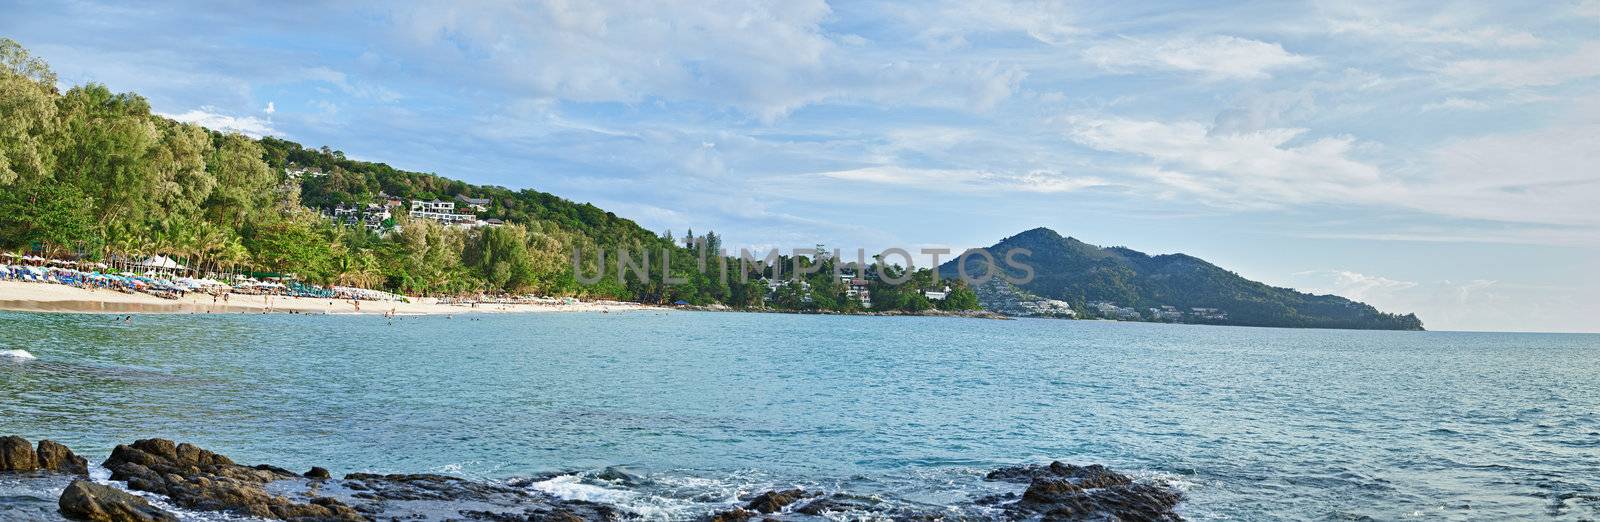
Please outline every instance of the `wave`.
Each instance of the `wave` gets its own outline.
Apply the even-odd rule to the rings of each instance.
[[[10,349],[8,350],[0,350],[0,357],[6,357],[18,359],[37,359],[34,355],[25,350],[17,349]]]

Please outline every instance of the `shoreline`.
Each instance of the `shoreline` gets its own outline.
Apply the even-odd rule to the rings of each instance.
[[[140,293],[129,294],[105,289],[93,290],[62,285],[0,280],[0,310],[55,313],[176,314],[259,314],[263,313],[380,315],[391,312],[397,315],[443,315],[477,313],[508,313],[613,312],[669,309],[665,307],[614,301],[577,302],[570,304],[502,304],[486,303],[478,305],[438,303],[435,298],[412,298],[412,302],[380,301],[359,301],[359,307],[351,300],[234,294],[225,302],[214,300],[210,294],[190,294],[177,299],[167,299]]]
[[[992,484],[987,495],[970,490],[939,503],[920,503],[889,492],[855,491],[838,486],[770,484],[711,497],[658,490],[652,478],[614,466],[593,470],[565,470],[495,480],[436,473],[335,473],[318,465],[303,473],[268,464],[248,465],[191,444],[153,438],[117,445],[97,467],[63,444],[41,439],[36,447],[20,435],[0,437],[0,481],[26,486],[6,497],[14,504],[0,514],[23,515],[29,520],[102,520],[166,522],[221,516],[260,519],[354,522],[382,520],[467,520],[607,522],[646,519],[693,520],[716,522],[843,520],[1102,520],[1181,520],[1176,508],[1186,499],[1183,490],[1162,479],[1138,479],[1098,464],[1028,463],[996,467],[973,479]],[[664,512],[660,504],[640,504],[630,498],[660,494],[674,503]]]

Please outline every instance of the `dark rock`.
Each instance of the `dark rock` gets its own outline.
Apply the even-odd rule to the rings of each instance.
[[[809,496],[804,490],[798,489],[781,490],[774,490],[765,492],[751,499],[744,509],[756,511],[765,514],[775,513],[782,510],[782,508],[796,501]]]
[[[1019,482],[1027,481],[1029,485],[1019,498],[1010,494],[979,499],[978,503],[996,505],[1010,512],[1013,518],[1039,518],[1045,520],[1152,520],[1159,521],[1182,520],[1173,510],[1182,499],[1181,493],[1163,484],[1136,483],[1129,477],[1100,465],[1078,466],[1054,462],[1046,466],[1034,465],[999,469],[987,475],[988,480]]]
[[[1132,482],[1130,478],[1098,464],[1079,466],[1062,463],[1058,461],[1045,465],[1029,465],[1003,468],[990,472],[985,480],[1029,483],[1038,478],[1066,478],[1085,487],[1103,487],[1115,484],[1126,484]]]
[[[301,503],[268,493],[264,486],[270,482],[297,477],[293,472],[269,466],[254,468],[237,465],[228,458],[189,444],[178,444],[162,439],[137,440],[133,445],[118,445],[103,465],[112,472],[112,479],[127,481],[129,488],[166,495],[177,505],[192,509],[227,512],[270,519],[292,520],[345,521],[367,520],[365,516],[333,499]]]
[[[88,468],[86,459],[73,453],[71,449],[63,445],[50,440],[41,440],[38,444],[36,452],[38,468],[57,472],[76,475],[84,477],[88,477]]]
[[[345,476],[338,486],[351,491],[352,502],[357,510],[381,515],[386,520],[397,515],[391,507],[413,501],[426,501],[463,504],[477,507],[459,512],[462,516],[477,520],[504,521],[614,521],[623,518],[612,506],[590,502],[560,499],[550,495],[530,490],[522,482],[504,483],[481,482],[451,476],[434,474],[389,474],[352,473]],[[499,510],[481,509],[486,505],[504,507]]]
[[[324,480],[332,478],[331,477],[330,473],[326,468],[314,466],[302,476],[307,478]]]
[[[745,522],[756,514],[743,508],[735,508],[734,509],[712,514],[705,522]]]
[[[867,512],[876,510],[879,502],[871,498],[852,495],[838,494],[832,494],[820,497],[795,507],[792,512],[814,516],[822,516],[830,513]]]
[[[59,500],[60,512],[69,518],[97,522],[177,522],[177,516],[152,506],[144,499],[109,486],[100,485],[81,479],[72,482],[64,491]]]
[[[24,472],[38,469],[36,454],[33,447],[27,440],[17,436],[0,437],[0,472]]]
[[[611,466],[602,470],[594,475],[594,479],[617,483],[621,485],[630,487],[638,485],[641,481],[638,477],[616,466]]]

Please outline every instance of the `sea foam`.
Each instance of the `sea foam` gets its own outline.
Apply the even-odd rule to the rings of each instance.
[[[19,349],[11,349],[9,350],[0,350],[0,358],[6,357],[20,359],[36,359],[36,357],[27,351]]]

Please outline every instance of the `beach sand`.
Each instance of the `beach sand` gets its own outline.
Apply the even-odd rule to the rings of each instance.
[[[607,301],[566,304],[480,304],[475,307],[463,304],[438,304],[434,298],[412,298],[410,303],[382,301],[360,301],[359,309],[351,300],[305,298],[233,294],[228,302],[214,301],[211,295],[191,294],[176,300],[165,299],[142,293],[128,294],[110,290],[91,290],[56,284],[0,281],[0,310],[89,313],[287,313],[382,314],[391,311],[401,315],[484,313],[593,312],[612,312],[660,308],[643,304]]]

